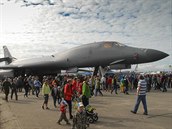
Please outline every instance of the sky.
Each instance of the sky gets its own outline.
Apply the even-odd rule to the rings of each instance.
[[[164,59],[151,63],[140,64],[138,67],[138,71],[153,71],[172,70],[168,65],[172,65],[172,0],[0,0],[0,57],[3,57],[2,45],[6,45],[12,54],[16,59],[37,57],[54,54],[80,45],[90,43],[102,41],[116,41],[132,47],[149,48],[159,50],[168,53],[170,56]],[[134,65],[131,69],[135,69]]]

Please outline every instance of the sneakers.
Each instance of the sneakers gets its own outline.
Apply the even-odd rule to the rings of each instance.
[[[43,104],[42,109],[44,109],[44,105]],[[46,107],[47,110],[50,108]]]
[[[58,124],[61,125],[60,121],[57,121]]]
[[[131,113],[136,114],[136,111],[135,113],[132,109],[131,112]],[[148,113],[144,112],[143,115],[148,115]]]
[[[47,110],[50,110],[48,109],[50,108],[46,107]]]
[[[131,113],[135,114],[137,113],[132,110],[131,111],[131,112]]]
[[[144,112],[143,115],[148,115],[148,113]]]
[[[68,122],[65,124],[70,125],[72,125]]]
[[[67,125],[71,125],[68,121],[66,124]],[[61,125],[60,121],[57,121],[58,124]]]
[[[73,116],[71,114],[70,119],[73,119]]]

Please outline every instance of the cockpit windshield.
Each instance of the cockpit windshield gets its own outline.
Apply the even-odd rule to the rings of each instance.
[[[112,48],[113,46],[116,47],[114,46],[122,47],[127,46],[118,42],[104,42],[103,45],[104,48]]]
[[[106,48],[112,48],[113,46],[113,42],[105,42],[104,44],[103,42],[103,47]]]

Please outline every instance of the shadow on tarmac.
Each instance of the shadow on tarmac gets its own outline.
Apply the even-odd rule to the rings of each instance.
[[[171,118],[172,120],[172,113],[163,113],[165,114],[154,115],[150,115],[150,113],[148,118],[163,117]]]

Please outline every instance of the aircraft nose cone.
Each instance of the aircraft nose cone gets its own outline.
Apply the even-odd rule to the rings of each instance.
[[[146,52],[147,56],[150,60],[155,61],[162,59],[170,55],[161,51],[150,49],[149,48]]]

